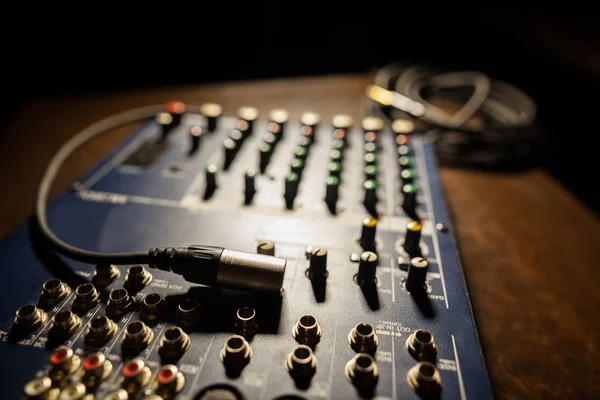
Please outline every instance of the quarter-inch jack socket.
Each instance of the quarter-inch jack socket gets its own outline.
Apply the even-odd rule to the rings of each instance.
[[[428,361],[434,363],[436,360],[437,350],[433,335],[428,330],[420,329],[413,332],[408,338],[406,342],[407,348],[412,357],[419,361]]]
[[[41,294],[39,300],[39,304],[42,306],[51,306],[59,303],[63,300],[69,295],[71,291],[70,287],[63,282],[59,279],[54,278],[46,281],[43,285]]]
[[[257,330],[256,313],[255,309],[248,307],[244,307],[237,310],[236,316],[235,327],[235,332],[239,335],[246,337],[246,338],[251,337],[255,334]]]
[[[317,364],[317,360],[313,353],[311,348],[306,345],[297,345],[292,352],[290,352],[286,358],[285,365],[290,374],[294,379],[301,380],[310,380],[316,372]]]
[[[26,334],[32,332],[40,327],[47,319],[47,315],[44,311],[32,304],[28,304],[19,308],[16,313],[12,327],[12,331],[20,335]]]
[[[298,321],[294,326],[293,331],[293,336],[298,343],[307,345],[313,347],[319,342],[322,335],[321,328],[315,317],[309,314],[307,314],[300,317]]]
[[[180,327],[171,327],[165,330],[165,331],[158,350],[161,359],[166,360],[176,360],[180,358],[190,346],[190,338]]]
[[[113,320],[117,319],[131,311],[134,300],[129,294],[127,290],[123,288],[118,288],[110,291],[109,298],[106,307],[106,315],[113,319]]]
[[[75,291],[75,298],[73,302],[72,308],[75,313],[81,314],[91,309],[97,305],[100,301],[99,294],[95,286],[91,283],[85,283],[78,286]]]
[[[409,371],[407,375],[407,382],[421,397],[432,398],[439,396],[441,389],[441,377],[435,365],[427,361],[421,361],[412,368]]]
[[[85,336],[85,344],[96,347],[102,347],[116,335],[118,328],[117,324],[107,317],[97,315],[90,320]]]
[[[141,306],[140,315],[143,321],[149,324],[154,322],[165,318],[167,311],[167,305],[166,301],[160,294],[156,293],[149,293],[143,298]]]
[[[116,265],[112,264],[97,264],[94,274],[92,278],[92,283],[96,286],[100,288],[105,288],[116,280],[120,275],[120,270]]]
[[[151,273],[141,265],[134,265],[128,269],[128,271],[125,277],[125,281],[124,286],[131,292],[135,293],[142,289],[150,283],[152,279]]]
[[[346,364],[345,371],[347,378],[361,391],[368,391],[373,389],[378,380],[378,368],[375,361],[371,355],[364,353],[358,353]]]
[[[81,319],[74,313],[69,310],[63,309],[54,315],[52,319],[52,324],[48,332],[48,339],[55,342],[64,340],[72,336],[75,332],[79,330],[82,324]]]
[[[123,351],[128,354],[138,354],[148,346],[153,337],[153,331],[141,321],[134,321],[129,323],[125,329],[125,334],[124,334],[121,347]]]
[[[249,363],[252,356],[252,350],[250,346],[243,336],[237,335],[232,335],[227,340],[221,351],[220,356],[225,366],[227,374],[231,376],[238,376],[242,369]]]
[[[367,353],[372,355],[375,351],[378,345],[378,338],[372,325],[363,322],[356,325],[351,331],[348,336],[348,340],[353,350],[359,353]]]

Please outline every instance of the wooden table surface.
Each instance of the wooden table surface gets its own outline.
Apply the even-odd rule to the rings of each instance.
[[[499,174],[449,169],[442,169],[442,176],[454,222],[465,271],[491,378],[498,398],[517,399],[532,398],[583,399],[600,398],[600,278],[600,221],[546,173],[538,170],[515,174]],[[364,75],[337,75],[327,77],[287,79],[132,91],[32,101],[23,106],[2,136],[0,150],[0,166],[2,173],[0,207],[0,237],[4,236],[31,215],[37,185],[51,156],[75,132],[98,119],[126,109],[176,99],[193,104],[200,104],[208,101],[222,103],[225,114],[234,115],[240,105],[253,105],[262,110],[284,106],[295,119],[308,108],[319,111],[326,120],[336,113],[345,112],[360,118],[362,95],[371,78]],[[132,128],[127,127],[94,142],[71,160],[60,175],[55,192],[63,189],[116,145]]]

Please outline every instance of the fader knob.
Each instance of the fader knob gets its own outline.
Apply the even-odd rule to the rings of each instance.
[[[420,256],[420,244],[422,225],[417,221],[410,221],[407,225],[405,240],[403,245],[403,249],[412,257]]]
[[[409,265],[408,272],[405,284],[407,291],[413,293],[423,291],[425,290],[425,286],[427,273],[428,269],[428,262],[425,258],[419,257],[413,257]]]
[[[416,218],[417,198],[416,199],[417,193],[417,186],[413,183],[403,185],[402,190],[403,195],[402,208],[406,213],[409,217]]]
[[[309,273],[311,277],[324,277],[327,272],[327,249],[320,247],[316,247],[312,249],[310,254]]]
[[[260,160],[259,168],[261,173],[265,172],[270,160],[271,156],[273,152],[273,147],[269,144],[264,142],[262,142],[259,148]]]
[[[377,220],[374,218],[367,218],[363,220],[360,241],[360,245],[363,249],[367,251],[371,251],[375,250],[376,245],[375,244],[375,240],[377,224]]]
[[[244,190],[245,202],[246,205],[250,204],[256,192],[255,182],[256,172],[255,170],[249,170],[245,172],[244,178],[245,186]]]
[[[357,276],[357,282],[362,285],[365,284],[371,284],[375,282],[376,276],[376,270],[378,262],[378,256],[374,252],[368,251],[364,251],[360,256],[358,271]]]
[[[284,197],[287,209],[293,209],[293,204],[298,192],[299,178],[298,174],[292,172],[287,175],[285,181],[285,186]]]
[[[326,191],[325,202],[328,208],[332,214],[336,214],[337,210],[337,203],[339,196],[339,187],[340,181],[339,177],[333,176],[329,176],[326,181]]]
[[[223,143],[224,155],[224,160],[223,169],[228,170],[236,155],[238,147],[237,143],[231,138],[226,138]]]
[[[207,128],[209,132],[215,131],[217,127],[217,122],[222,113],[222,109],[221,105],[213,103],[206,103],[201,106],[201,114],[204,115],[207,121]]]

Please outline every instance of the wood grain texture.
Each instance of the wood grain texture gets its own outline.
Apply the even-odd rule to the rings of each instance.
[[[600,397],[600,369],[596,366],[600,357],[600,272],[600,221],[547,174],[539,170],[516,174],[496,174],[443,168],[442,174],[471,296],[490,373],[498,398],[515,399],[533,398],[588,399]],[[347,75],[312,78],[303,78],[146,90],[31,101],[22,108],[2,136],[0,151],[0,167],[3,173],[0,202],[0,236],[4,236],[31,215],[37,184],[49,160],[62,143],[80,129],[101,118],[129,108],[177,99],[195,104],[211,101],[221,103],[226,114],[233,115],[240,105],[253,105],[264,111],[276,107],[286,107],[294,119],[308,108],[319,111],[326,120],[339,111],[360,117],[363,89],[372,79],[368,76]],[[124,127],[114,134],[96,140],[70,161],[60,175],[54,192],[61,190],[102,157],[131,131],[131,127]]]

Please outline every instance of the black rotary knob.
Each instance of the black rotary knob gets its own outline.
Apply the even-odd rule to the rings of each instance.
[[[253,107],[244,106],[244,107],[239,108],[237,114],[238,120],[235,127],[243,133],[244,137],[248,137],[252,134],[254,125],[254,121],[258,118],[259,113],[257,109]]]
[[[377,217],[377,208],[378,198],[377,194],[378,184],[376,180],[367,180],[364,184],[364,197],[363,204],[365,208],[373,217]]]
[[[223,143],[224,155],[224,160],[223,169],[228,170],[236,155],[238,148],[238,144],[234,140],[230,138],[226,138]]]
[[[358,271],[357,276],[357,282],[361,285],[371,285],[375,283],[376,279],[376,271],[378,263],[378,256],[373,252],[369,251],[365,251],[360,255]]]
[[[217,128],[218,120],[222,113],[222,109],[221,105],[214,103],[206,103],[201,106],[200,110],[202,115],[206,118],[207,124],[207,128],[209,132],[214,132]]]
[[[309,273],[311,277],[324,277],[327,273],[327,250],[322,247],[316,247],[312,249],[310,254],[309,269]]]
[[[419,257],[413,257],[409,265],[408,272],[405,284],[407,291],[414,293],[422,292],[426,290],[425,286],[428,268],[428,262],[425,258]]]
[[[205,174],[205,188],[204,199],[210,198],[214,193],[217,188],[217,177],[216,177],[218,169],[216,165],[211,164],[206,166],[204,170]]]
[[[199,149],[202,136],[203,136],[203,130],[200,126],[196,125],[192,126],[188,132],[190,139],[191,143],[190,150],[190,155],[194,153]]]
[[[286,204],[286,208],[290,210],[293,209],[294,201],[297,195],[299,186],[300,178],[297,173],[291,172],[287,175],[285,180],[284,199]]]
[[[247,205],[251,203],[256,192],[256,187],[255,183],[256,175],[256,171],[252,169],[245,172],[244,179],[245,185],[244,190],[245,204]]]
[[[339,197],[339,189],[340,181],[339,177],[333,176],[329,176],[326,181],[326,191],[325,202],[328,208],[332,214],[337,214],[337,204]]]
[[[412,221],[407,224],[406,234],[405,239],[403,245],[403,249],[407,252],[410,257],[416,257],[421,255],[420,247],[420,243],[422,227],[418,221]]]
[[[417,185],[413,183],[403,185],[402,190],[403,197],[402,204],[402,208],[408,216],[414,219],[418,219],[417,212],[416,213],[417,205]]]
[[[268,165],[273,152],[273,146],[265,142],[263,142],[259,147],[259,169],[261,173],[265,173],[266,169]]]
[[[360,241],[359,242],[361,247],[366,251],[374,251],[376,248],[376,237],[377,219],[370,217],[364,219],[362,225]]]

